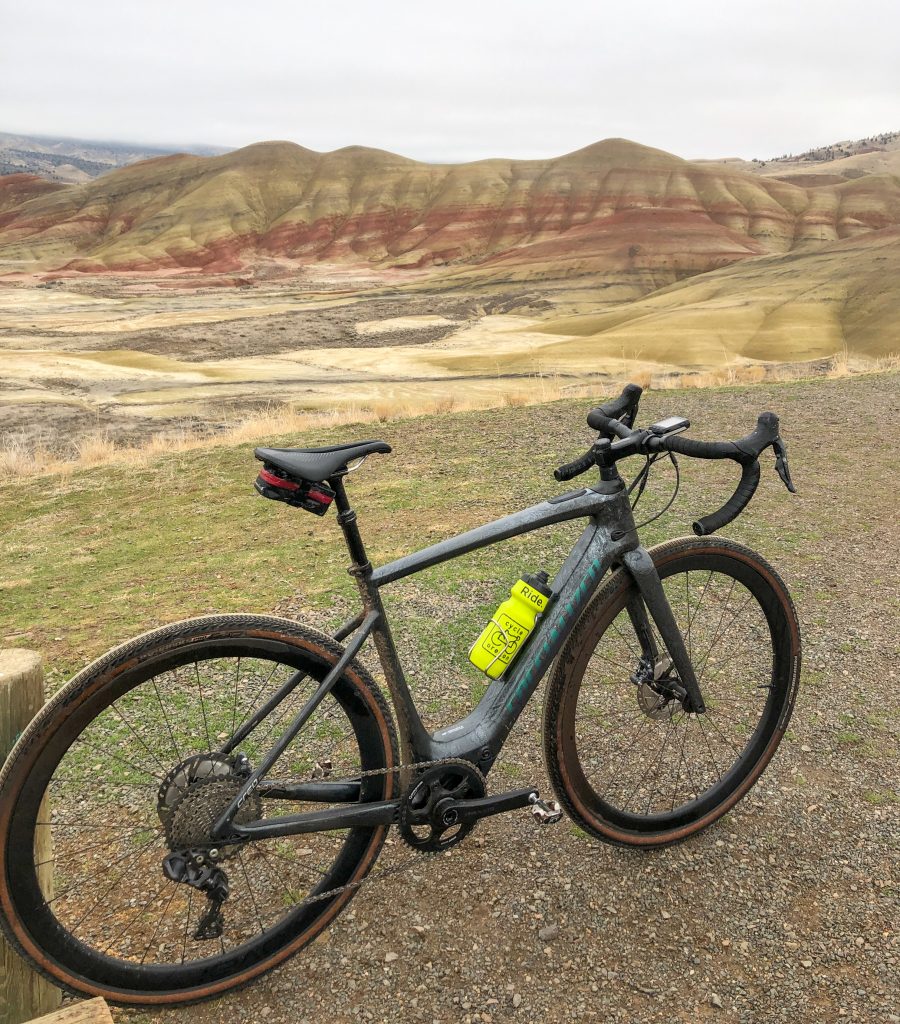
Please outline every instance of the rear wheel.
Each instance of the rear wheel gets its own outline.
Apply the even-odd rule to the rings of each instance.
[[[729,541],[683,538],[650,551],[685,642],[707,706],[704,715],[687,714],[677,696],[678,681],[664,644],[653,627],[659,656],[649,672],[627,606],[639,599],[635,583],[625,570],[617,571],[583,614],[557,664],[546,697],[544,738],[547,763],[556,791],[571,817],[586,831],[607,842],[640,846],[659,846],[685,839],[722,816],[749,790],[769,762],[784,733],[795,700],[800,668],[799,628],[791,599],[780,577],[759,555]]]
[[[171,881],[162,872],[162,860],[172,849],[213,847],[207,831],[239,791],[241,776],[252,770],[339,657],[342,649],[333,641],[294,622],[259,616],[219,616],[179,623],[145,635],[105,656],[78,676],[47,705],[22,738],[0,778],[1,923],[19,950],[60,986],[124,1003],[161,1004],[199,1000],[245,983],[309,943],[344,908],[375,861],[387,831],[384,826],[253,841],[217,850],[229,887],[221,936],[198,938],[209,900],[195,888]],[[310,780],[328,773],[337,780],[362,777],[359,800],[389,799],[395,784],[396,747],[390,715],[372,679],[353,662],[268,775],[274,782]],[[220,749],[258,707],[299,670],[304,679],[232,752]],[[238,812],[238,821],[292,814],[324,806],[269,798],[264,784]],[[49,829],[55,878],[47,877],[46,834]]]

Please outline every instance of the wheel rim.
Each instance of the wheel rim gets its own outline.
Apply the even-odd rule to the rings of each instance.
[[[570,741],[561,744],[562,762],[573,794],[590,817],[623,832],[650,834],[672,831],[700,820],[729,800],[760,762],[775,729],[784,700],[787,653],[779,625],[781,608],[773,591],[752,567],[738,560],[700,554],[658,566],[663,586],[695,667],[708,710],[701,716],[686,714],[678,701],[666,698],[666,666],[656,666],[660,679],[640,688],[629,678],[638,669],[641,651],[627,612],[627,601],[637,595],[633,585],[624,587],[606,608],[595,648],[582,651],[572,674],[581,680],[569,693],[560,714],[560,728]],[[663,659],[667,653],[654,625],[653,631]]]
[[[7,863],[11,897],[41,951],[80,976],[129,991],[201,986],[253,968],[314,927],[345,894],[304,902],[363,875],[383,839],[384,829],[359,829],[252,842],[224,863],[233,892],[225,905],[226,930],[220,941],[196,940],[192,935],[208,902],[200,892],[164,879],[160,864],[168,848],[157,805],[164,770],[214,746],[298,668],[310,669],[310,677],[238,747],[256,764],[259,752],[269,747],[330,666],[290,644],[242,638],[173,651],[124,673],[80,704],[47,741],[21,790],[21,812],[13,819]],[[360,694],[344,677],[274,767],[269,777],[303,779],[312,776],[317,762],[331,761],[332,778],[350,778],[385,765],[384,734]],[[57,881],[48,902],[43,897],[47,866],[33,857],[35,833],[48,827],[50,821]],[[391,786],[390,775],[364,780],[362,799],[380,799]],[[263,799],[263,816],[300,812],[312,806]],[[38,806],[45,789],[50,797],[51,815]]]

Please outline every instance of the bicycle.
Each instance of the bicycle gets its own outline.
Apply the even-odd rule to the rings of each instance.
[[[370,455],[392,450],[378,440],[310,449],[258,449],[260,494],[321,515],[335,505],[364,607],[332,637],[292,620],[256,615],[215,615],[176,623],[129,640],[81,672],[47,704],[23,734],[0,774],[0,920],[10,941],[33,966],[64,988],[128,1004],[170,1004],[201,1000],[248,982],[308,944],[345,908],[372,868],[391,826],[416,853],[438,854],[464,840],[481,818],[516,808],[530,809],[540,823],[558,821],[564,810],[584,832],[606,842],[650,849],[683,840],[719,819],[747,793],[767,765],[784,734],[798,690],[801,636],[790,594],[774,569],[747,547],[707,536],[733,520],[749,502],[760,479],[759,456],[771,446],[782,481],[794,491],[776,416],[761,414],[754,432],[736,442],[697,442],[680,436],[690,422],[675,416],[644,429],[635,428],[641,389],[630,384],[618,398],[589,412],[598,438],[586,454],[554,473],[563,482],[598,467],[600,479],[376,568],[369,563],[345,486],[346,475]],[[381,588],[434,565],[509,538],[581,517],[589,522],[548,589],[549,605],[512,661],[465,719],[429,734],[415,708],[382,603]],[[694,523],[695,537],[666,542],[648,551],[639,544],[633,510],[655,461],[676,456],[735,460],[742,468],[740,484],[723,509]],[[552,665],[544,706],[544,756],[559,804],[529,787],[488,794],[486,779],[513,725]],[[373,638],[396,716],[357,654]],[[630,486],[625,486],[616,464],[634,455],[646,461]],[[48,829],[54,846],[56,883],[46,874]]]

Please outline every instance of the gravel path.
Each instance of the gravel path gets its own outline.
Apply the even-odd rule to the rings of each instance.
[[[310,1024],[365,1021],[416,1022],[624,1021],[633,1022],[900,1022],[897,924],[900,919],[900,800],[897,777],[898,550],[896,540],[897,456],[884,445],[876,460],[868,446],[874,437],[893,438],[899,407],[897,375],[683,395],[674,410],[672,394],[647,396],[647,416],[681,411],[703,424],[694,436],[715,436],[764,407],[783,411],[800,496],[792,502],[767,477],[752,515],[726,532],[759,548],[782,572],[795,594],[804,631],[804,678],[791,729],[769,770],[749,796],[722,822],[680,847],[646,854],[595,845],[567,822],[539,830],[522,812],[483,821],[465,844],[440,858],[415,861],[411,871],[368,884],[330,931],[305,952],[243,992],[200,1006],[158,1014],[115,1011],[127,1019],[203,1022],[231,1019]],[[518,725],[491,780],[494,789],[534,782],[548,790],[540,750],[540,693]],[[394,841],[383,853],[380,869],[399,864],[410,855]],[[666,522],[669,535],[682,531],[683,508]],[[439,696],[448,682],[438,678],[425,690]],[[720,477],[709,493],[725,494]]]

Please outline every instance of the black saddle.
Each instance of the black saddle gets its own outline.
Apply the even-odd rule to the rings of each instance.
[[[337,473],[346,470],[348,463],[373,453],[390,453],[393,449],[386,443],[379,440],[372,440],[362,442],[305,449],[289,449],[259,448],[255,449],[255,458],[281,470],[290,476],[313,482],[320,482]]]

